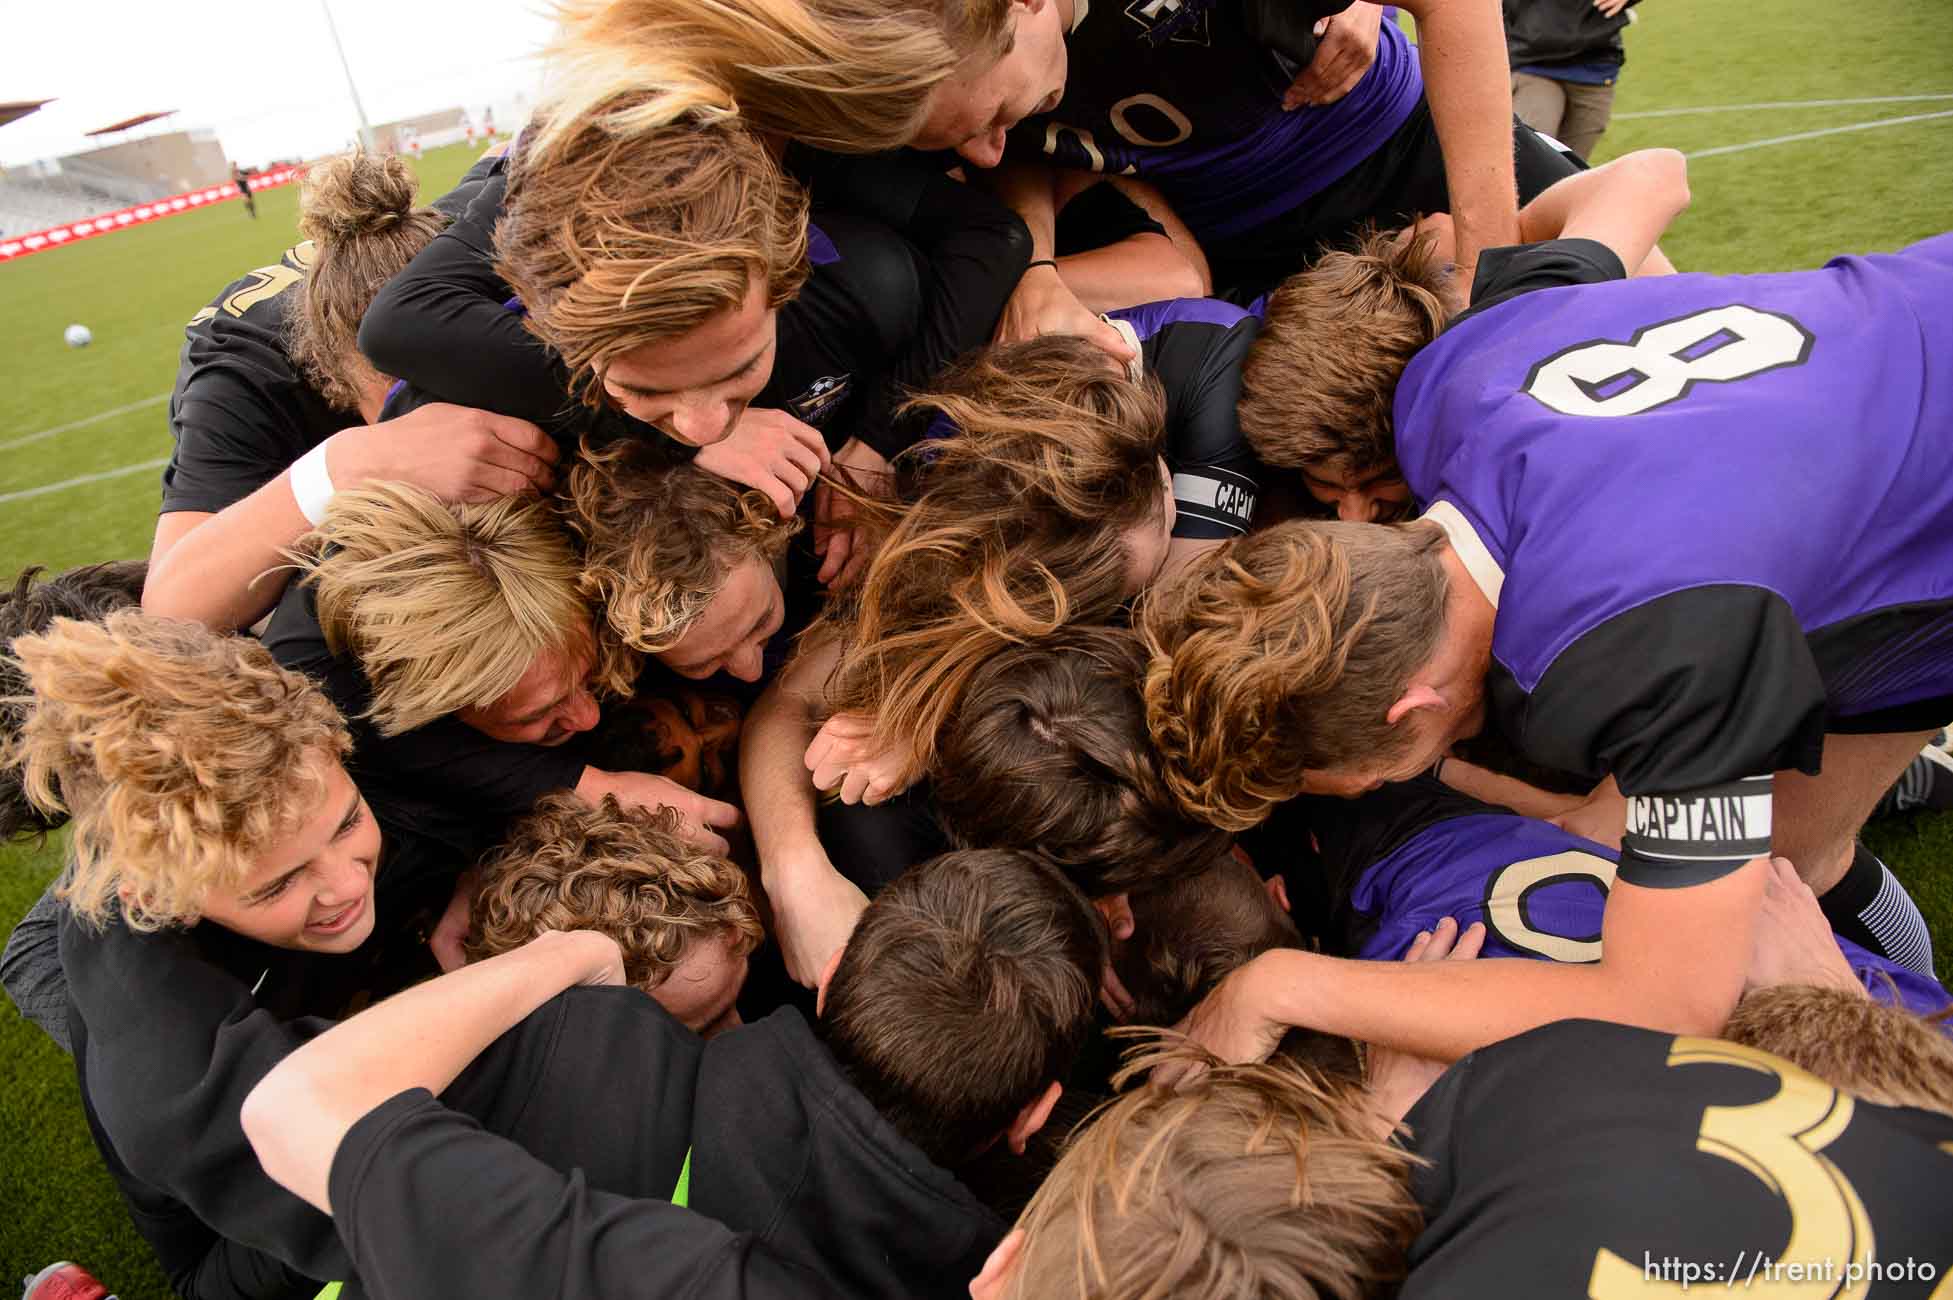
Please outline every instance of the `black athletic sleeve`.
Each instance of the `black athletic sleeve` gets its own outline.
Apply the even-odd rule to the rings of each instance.
[[[216,514],[271,481],[333,430],[295,416],[288,404],[267,396],[264,387],[246,372],[228,367],[203,369],[192,375],[173,398],[171,420],[178,444],[163,477],[162,513],[189,511]],[[358,415],[344,414],[341,428],[359,424]],[[332,419],[321,399],[316,406],[321,419]]]
[[[1826,713],[1826,692],[1802,629],[1787,602],[1773,591],[1745,585],[1717,585],[1674,592],[1616,615],[1583,635],[1556,656],[1530,695],[1521,697],[1509,676],[1495,671],[1491,689],[1502,697],[1501,716],[1517,722],[1519,746],[1536,762],[1594,776],[1611,772],[1629,801],[1629,824],[1618,877],[1641,886],[1680,887],[1716,879],[1770,849],[1770,773],[1784,769],[1818,771]]]
[[[1258,318],[1248,314],[1228,327],[1197,320],[1178,321],[1163,326],[1145,342],[1147,364],[1161,379],[1169,395],[1167,458],[1172,474],[1178,516],[1172,535],[1177,538],[1224,539],[1246,533],[1252,525],[1263,469],[1240,428],[1237,415],[1242,365],[1258,331]]]
[[[1452,320],[1451,325],[1533,290],[1626,279],[1626,271],[1618,256],[1607,246],[1591,239],[1572,238],[1487,249],[1480,254],[1468,310]]]
[[[468,207],[490,179],[502,171],[503,165],[501,157],[483,156],[475,162],[452,189],[429,205],[444,215],[452,222],[464,216]]]
[[[135,1179],[181,1202],[218,1235],[276,1256],[314,1279],[342,1276],[347,1261],[326,1217],[265,1177],[242,1131],[239,1116],[244,1097],[283,1057],[327,1026],[321,1019],[282,1021],[258,1003],[245,983],[199,956],[185,933],[136,935],[115,922],[98,934],[66,919],[60,944],[75,1016],[86,1029],[80,1059],[83,1086],[94,1116],[121,1162]]]
[[[894,410],[909,390],[924,386],[960,354],[989,340],[1004,305],[1030,259],[1030,236],[1020,217],[988,193],[952,179],[925,157],[909,150],[852,159],[802,150],[794,155],[820,205],[844,210],[882,222],[915,247],[923,299],[918,330],[909,345],[893,357],[866,397],[857,437],[890,459],[920,438],[927,417],[895,421]]]
[[[1305,67],[1313,60],[1318,44],[1313,28],[1318,20],[1340,13],[1349,7],[1350,0],[1239,0],[1244,24],[1250,36],[1260,44],[1280,54],[1298,69]]]
[[[380,1300],[449,1296],[478,1300],[527,1300],[542,1296],[584,1300],[621,1296],[685,1296],[703,1300],[749,1300],[836,1295],[824,1279],[774,1257],[751,1238],[668,1202],[629,1199],[589,1189],[580,1171],[560,1172],[437,1103],[424,1089],[399,1093],[360,1119],[340,1142],[329,1174],[329,1198],[338,1228],[367,1293]]]
[[[590,410],[571,395],[569,373],[559,358],[527,328],[523,313],[508,306],[513,291],[494,270],[494,231],[506,194],[506,174],[498,170],[484,181],[465,213],[440,234],[379,292],[361,320],[359,349],[381,373],[404,381],[413,390],[410,401],[388,404],[389,418],[433,400],[474,407],[534,422],[572,450],[586,431],[603,438],[631,432],[664,440],[653,430],[615,412]]]

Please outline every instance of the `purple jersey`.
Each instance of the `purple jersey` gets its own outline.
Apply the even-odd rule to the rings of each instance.
[[[1616,872],[1616,854],[1605,847],[1538,820],[1489,809],[1485,813],[1449,817],[1424,827],[1359,874],[1351,900],[1361,938],[1355,955],[1367,959],[1401,959],[1417,935],[1449,915],[1464,927],[1481,920],[1487,927],[1484,955],[1585,963],[1600,959],[1603,910]],[[1953,997],[1936,981],[1840,938],[1837,944],[1872,998],[1924,1016],[1953,1005]]]
[[[1514,269],[1600,248],[1579,240],[1487,254],[1469,311],[1406,367],[1395,401],[1396,449],[1406,478],[1497,610],[1492,698],[1511,735],[1536,761],[1591,775],[1612,771],[1631,800],[1628,879],[1656,860],[1673,866],[1658,884],[1710,879],[1769,846],[1769,773],[1789,767],[1815,772],[1825,730],[1901,732],[1941,725],[1953,710],[1953,374],[1953,235],[1896,254],[1839,258],[1820,271],[1750,276],[1689,275],[1544,287]]]
[[[1394,23],[1384,23],[1373,66],[1353,90],[1333,105],[1283,112],[1283,93],[1315,54],[1311,26],[1317,17],[1343,10],[1348,0],[1097,0],[1077,0],[1075,25],[1068,38],[1069,74],[1063,98],[1051,113],[1024,120],[1010,133],[1010,155],[1111,175],[1137,175],[1158,186],[1195,235],[1205,243],[1249,231],[1327,188],[1378,149],[1408,119],[1423,93],[1417,52]]]

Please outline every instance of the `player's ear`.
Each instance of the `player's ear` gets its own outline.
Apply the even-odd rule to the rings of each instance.
[[[1264,881],[1264,888],[1271,902],[1285,914],[1293,913],[1286,888],[1284,876],[1277,874],[1269,877]]]
[[[1132,937],[1135,927],[1135,920],[1130,904],[1128,892],[1122,892],[1094,900],[1094,906],[1102,913],[1112,939],[1122,942]]]
[[[1006,1134],[1007,1143],[1014,1154],[1023,1155],[1030,1138],[1044,1127],[1062,1093],[1062,1085],[1054,1079],[1040,1095],[1024,1106],[1011,1121]]]
[[[1386,721],[1393,726],[1410,713],[1419,709],[1445,709],[1446,701],[1436,690],[1427,685],[1415,684],[1409,686],[1387,712]]]
[[[816,1014],[817,1020],[824,1012],[824,1005],[827,991],[842,959],[847,944],[844,944],[829,957],[817,979],[816,988],[817,999],[816,1004]]]

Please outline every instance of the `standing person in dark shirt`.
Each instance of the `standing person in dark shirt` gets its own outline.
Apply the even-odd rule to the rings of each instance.
[[[1953,1122],[1953,1047],[1904,1013],[1839,994],[1790,986],[1753,992],[1726,1039],[1676,1037],[1599,1021],[1565,1020],[1480,1050],[1442,1072],[1411,1058],[1373,1061],[1367,1090],[1280,1063],[1214,1067],[1173,1087],[1143,1086],[1115,1103],[1081,1133],[969,1293],[977,1300],[1089,1296],[1104,1300],[1163,1294],[1205,1300],[1250,1293],[1457,1298],[1682,1295],[1694,1284],[1886,1298],[1925,1296],[1953,1264],[1953,1225],[1930,1189],[1945,1186]],[[1143,1056],[1130,1070],[1207,1062],[1183,1051]],[[1809,1070],[1786,1055],[1818,1042]]]
[[[1528,125],[1563,142],[1576,157],[1587,160],[1609,124],[1616,84],[1626,59],[1622,34],[1636,16],[1629,8],[1637,0],[1504,0],[1503,8],[1516,114]]]
[[[255,221],[258,216],[249,177],[240,164],[233,163],[231,170],[233,181],[249,217]]]
[[[597,724],[599,695],[628,695],[638,657],[600,627],[577,588],[578,560],[553,504],[533,496],[504,497],[484,505],[447,506],[419,488],[389,484],[337,495],[300,561],[306,579],[288,589],[264,636],[278,662],[313,675],[354,723],[356,763],[378,799],[403,801],[424,828],[472,856],[498,835],[500,825],[552,790],[573,790],[591,803],[610,793],[624,803],[674,806],[702,845],[723,853],[725,845],[711,827],[735,825],[738,810],[653,775],[599,769],[572,740]]]
[[[350,744],[340,716],[309,681],[277,666],[257,642],[123,609],[97,624],[64,620],[13,645],[33,698],[8,757],[38,807],[74,816],[73,859],[56,887],[63,911],[59,941],[82,1104],[103,1157],[177,1293],[189,1300],[307,1297],[346,1266],[329,1221],[263,1178],[236,1123],[243,1097],[273,1063],[330,1019],[433,969],[414,914],[432,916],[447,897],[461,863],[402,827],[378,822],[341,764]]]
[[[386,478],[415,482],[449,499],[471,501],[550,482],[555,448],[532,426],[484,413],[443,406],[376,425],[387,381],[359,357],[353,341],[360,317],[381,285],[436,236],[448,214],[412,206],[415,180],[403,161],[356,154],[316,163],[306,174],[300,223],[307,240],[229,287],[191,319],[169,411],[175,446],[166,470],[145,599],[151,613],[202,620],[223,631],[252,624],[275,604],[284,581],[280,551],[315,523],[332,491]],[[479,168],[454,196],[479,183]]]
[[[1148,715],[1182,801],[1226,825],[1253,824],[1281,799],[1303,791],[1350,795],[1419,773],[1493,709],[1529,758],[1554,769],[1615,778],[1569,816],[1597,840],[1626,832],[1599,962],[1579,967],[1498,961],[1432,974],[1371,966],[1354,979],[1263,987],[1319,1028],[1415,1046],[1440,1058],[1570,1013],[1701,1031],[1720,1024],[1737,997],[1772,854],[1794,862],[1840,935],[1922,973],[1932,972],[1930,935],[1903,887],[1856,836],[1877,801],[1953,708],[1953,489],[1935,467],[1953,450],[1953,422],[1943,401],[1953,338],[1938,302],[1953,290],[1953,236],[1800,274],[1622,279],[1634,242],[1616,230],[1621,247],[1576,237],[1489,255],[1469,310],[1405,366],[1395,392],[1395,453],[1425,515],[1414,525],[1289,524],[1251,538],[1155,601],[1143,619],[1156,659]]]
[[[615,943],[585,931],[556,934],[416,989],[319,1040],[247,1101],[244,1122],[270,1174],[336,1217],[366,1288],[388,1296],[444,1288],[488,1300],[547,1292],[575,1300],[633,1289],[690,1294],[697,1259],[663,1244],[676,1201],[743,1235],[742,1250],[763,1249],[857,1297],[959,1297],[1005,1226],[954,1173],[993,1145],[1020,1151],[1046,1120],[1087,1032],[1104,942],[1097,916],[1061,879],[1012,854],[970,853],[941,857],[892,885],[824,970],[814,1024],[789,1008],[701,1043],[638,992],[569,987],[621,979]]]

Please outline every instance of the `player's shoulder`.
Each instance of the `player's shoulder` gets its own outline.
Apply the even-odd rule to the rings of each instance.
[[[306,240],[285,249],[277,261],[249,270],[225,286],[211,301],[192,316],[186,328],[193,336],[215,323],[221,327],[240,322],[263,329],[281,330],[295,290],[302,285],[317,259],[314,242]]]

